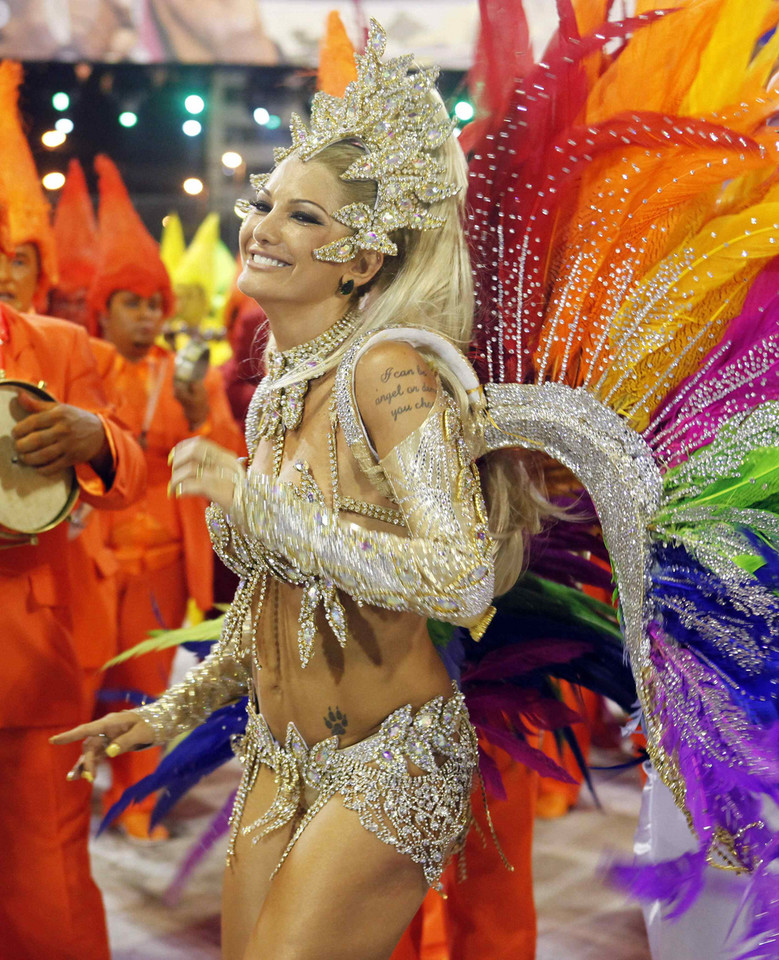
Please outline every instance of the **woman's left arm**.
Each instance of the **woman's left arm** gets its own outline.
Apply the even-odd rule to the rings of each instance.
[[[382,471],[406,522],[410,537],[373,531],[342,521],[336,512],[302,500],[293,485],[235,471],[229,481],[235,485],[230,503],[223,503],[234,525],[295,565],[303,575],[317,575],[327,579],[361,603],[401,610],[469,626],[479,623],[492,600],[494,581],[493,548],[477,472],[464,440],[459,412],[431,369],[413,348],[403,343],[387,343],[369,351],[356,367],[355,395],[367,432],[373,439]],[[211,466],[206,455],[198,479],[182,466],[173,481],[183,484],[181,492],[215,494],[213,486],[208,492],[195,487],[207,480]],[[227,485],[221,491],[222,498],[229,496]]]

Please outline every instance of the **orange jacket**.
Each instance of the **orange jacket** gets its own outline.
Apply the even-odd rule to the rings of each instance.
[[[244,447],[243,439],[230,411],[219,371],[210,369],[205,380],[211,412],[208,419],[194,434],[190,429],[182,408],[173,391],[174,356],[171,352],[154,345],[147,358],[135,363],[124,363],[116,375],[114,387],[123,397],[122,415],[137,437],[142,433],[151,395],[159,376],[161,380],[158,399],[145,437],[148,484],[145,497],[128,510],[104,516],[108,542],[116,552],[122,570],[126,573],[153,571],[184,557],[189,594],[201,609],[208,609],[213,603],[213,556],[204,515],[205,501],[198,498],[175,499],[168,496],[167,489],[170,478],[169,453],[176,444],[193,435],[204,436],[239,454]]]
[[[24,631],[7,631],[0,625],[4,666],[0,674],[0,727],[52,726],[78,722],[83,713],[80,702],[81,674],[72,639],[71,593],[79,587],[78,573],[69,562],[67,523],[41,534],[36,544],[0,549],[0,611],[7,602],[15,607],[29,599]],[[71,323],[42,316],[24,316],[1,304],[2,318],[9,328],[9,340],[0,347],[0,365],[8,378],[46,383],[46,388],[57,400],[102,414],[114,455],[114,478],[108,490],[88,465],[80,465],[76,471],[83,501],[99,509],[123,509],[143,494],[147,469],[142,452],[123,424],[110,412],[85,330]]]

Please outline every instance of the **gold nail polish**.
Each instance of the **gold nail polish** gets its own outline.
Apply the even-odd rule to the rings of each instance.
[[[76,770],[70,770],[66,776],[66,780],[70,782],[75,781],[79,775]]]
[[[168,465],[171,465],[173,461],[175,453],[174,449],[171,449],[168,455],[167,460]]]
[[[89,770],[85,770],[81,772],[81,777],[86,780],[90,783],[94,783],[94,776]]]
[[[170,498],[173,494],[173,492],[172,483],[168,482],[167,487],[167,496]]]
[[[117,756],[121,751],[121,747],[115,743],[110,743],[106,749],[105,752],[108,757],[113,758]]]

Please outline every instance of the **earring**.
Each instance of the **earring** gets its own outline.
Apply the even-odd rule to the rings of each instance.
[[[346,281],[341,281],[338,288],[338,292],[343,296],[347,297],[351,295],[354,289],[355,284],[353,279],[350,279]]]

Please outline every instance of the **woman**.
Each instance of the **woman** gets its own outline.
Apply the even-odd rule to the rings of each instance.
[[[178,445],[173,458],[172,487],[177,497],[207,496],[214,547],[242,578],[217,651],[181,685],[152,705],[62,734],[57,743],[87,737],[78,770],[91,773],[98,759],[171,738],[250,689],[249,724],[243,744],[245,771],[234,814],[223,900],[223,957],[386,958],[470,826],[469,798],[476,762],[475,736],[466,711],[427,635],[428,616],[484,630],[496,584],[495,545],[509,522],[489,531],[475,459],[480,450],[479,393],[470,400],[459,378],[468,365],[450,342],[468,344],[473,302],[470,270],[460,219],[466,165],[429,72],[408,73],[408,61],[381,62],[385,38],[376,24],[344,102],[320,96],[314,106],[311,136],[293,120],[293,145],[270,176],[257,179],[258,194],[241,227],[242,289],[266,310],[272,335],[267,376],[258,388],[246,421],[251,463],[245,473],[230,453],[200,437]],[[506,539],[497,580],[514,567],[520,532]],[[492,497],[495,514],[505,517],[506,494]]]

